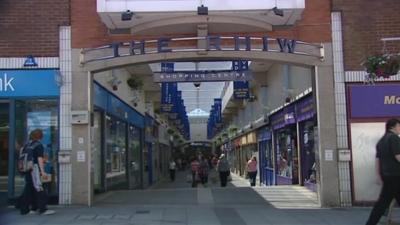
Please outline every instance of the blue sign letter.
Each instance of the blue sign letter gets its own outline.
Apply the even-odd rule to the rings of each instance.
[[[207,50],[211,50],[211,46],[214,46],[215,48],[215,50],[221,50],[220,44],[222,43],[220,43],[221,39],[220,36],[207,36]]]
[[[282,52],[294,53],[294,50],[296,45],[296,41],[294,40],[283,39],[277,38],[277,41],[279,45],[281,53]]]
[[[132,41],[130,44],[130,53],[131,55],[135,55],[135,49],[139,49],[140,50],[140,54],[145,54],[145,43],[143,40],[139,43],[135,43],[135,41]]]
[[[268,51],[268,38],[269,37],[265,36],[263,38],[263,51]]]
[[[173,50],[171,49],[163,49],[163,47],[168,47],[168,43],[170,40],[170,38],[160,38],[157,43],[158,51],[159,53],[164,52],[170,52]]]
[[[240,50],[240,46],[242,38],[238,36],[236,36],[234,37],[235,45],[235,50],[238,51]],[[246,45],[246,51],[250,51],[251,49],[251,41],[250,37],[244,37],[245,47]]]

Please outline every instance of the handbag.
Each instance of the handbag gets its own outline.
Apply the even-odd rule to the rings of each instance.
[[[43,184],[44,183],[50,183],[52,180],[52,176],[49,174],[46,175],[48,176],[42,176],[44,175],[40,176],[40,179]]]

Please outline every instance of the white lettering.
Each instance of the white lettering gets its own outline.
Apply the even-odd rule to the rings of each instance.
[[[6,91],[10,90],[11,91],[15,91],[14,86],[13,88],[12,81],[14,80],[13,76],[11,79],[8,79],[7,74],[5,73],[2,80],[0,77],[0,91]]]
[[[400,96],[385,96],[384,101],[385,106],[387,104],[400,104]]]

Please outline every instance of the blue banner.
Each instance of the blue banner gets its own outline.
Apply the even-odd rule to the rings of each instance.
[[[56,82],[61,80],[59,72],[56,70],[0,70],[0,98],[3,97],[55,97],[59,96],[59,87]]]
[[[165,112],[168,113],[173,112],[174,108],[174,101],[176,97],[177,87],[177,83],[173,82],[175,83],[162,83],[161,92],[161,112]]]
[[[247,71],[249,67],[248,62],[249,61],[237,60],[236,61],[232,61],[232,70],[237,71]]]

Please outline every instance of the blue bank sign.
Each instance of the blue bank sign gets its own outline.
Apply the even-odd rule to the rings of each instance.
[[[0,70],[0,98],[11,97],[54,97],[59,96],[59,88],[56,81],[58,76],[58,71],[54,70]]]

